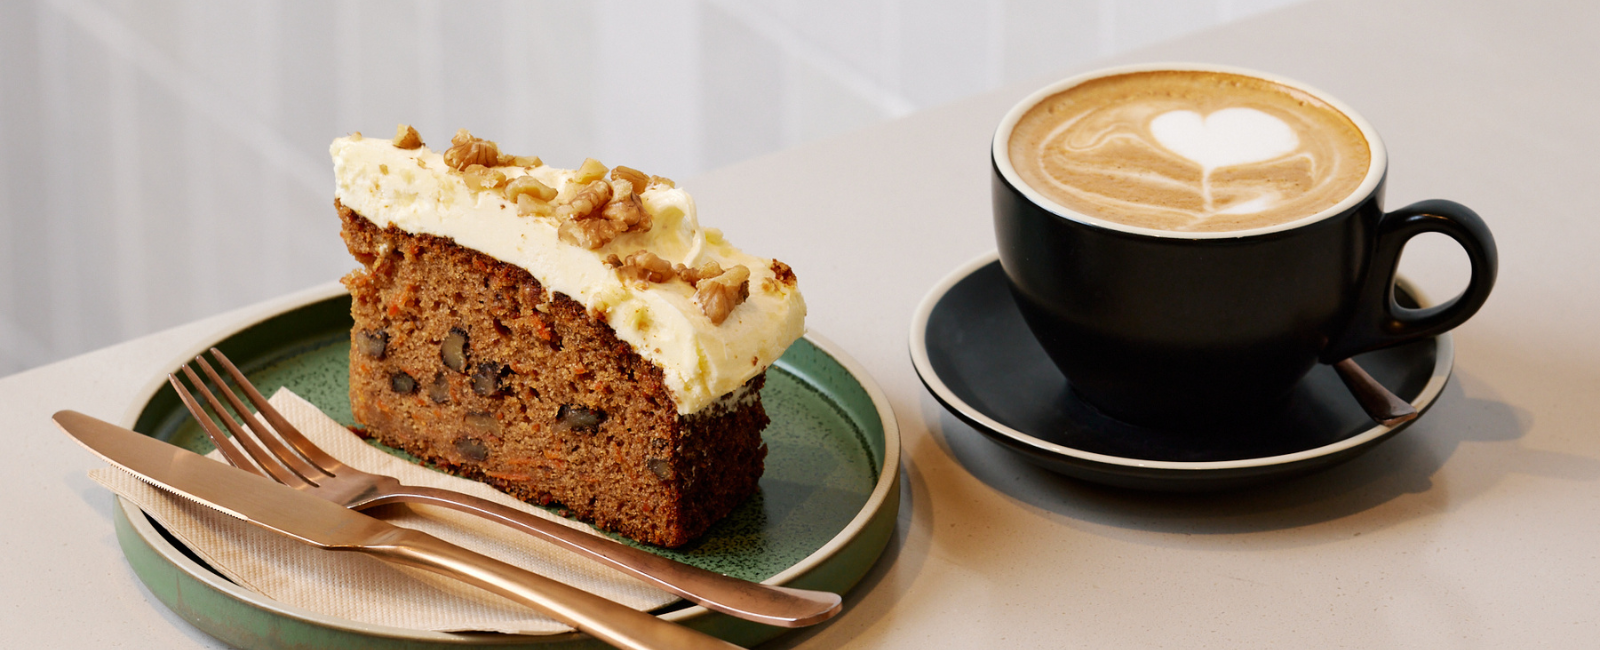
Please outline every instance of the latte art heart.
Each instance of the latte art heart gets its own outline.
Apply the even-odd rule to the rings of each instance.
[[[1020,179],[1063,208],[1091,217],[1131,226],[1176,231],[1237,231],[1271,226],[1315,215],[1351,195],[1365,179],[1373,157],[1361,129],[1336,108],[1300,90],[1264,79],[1210,71],[1149,71],[1095,78],[1049,96],[1026,110],[1009,133],[1008,157]]]
[[[1203,117],[1195,111],[1179,110],[1163,113],[1152,120],[1149,126],[1150,134],[1164,147],[1201,165],[1207,172],[1221,167],[1267,161],[1292,152],[1298,147],[1299,139],[1289,125],[1276,117],[1256,109],[1235,107],[1220,110]]]

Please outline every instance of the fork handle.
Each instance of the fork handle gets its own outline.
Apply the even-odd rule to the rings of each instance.
[[[769,585],[733,578],[663,557],[598,536],[582,532],[494,502],[454,491],[415,486],[404,486],[393,495],[377,500],[373,504],[403,501],[436,505],[476,515],[526,532],[623,571],[659,588],[713,610],[744,619],[775,626],[792,628],[814,624],[830,618],[841,610],[841,597],[834,593]]]
[[[599,596],[449,543],[420,531],[397,529],[393,534],[373,545],[339,548],[364,553],[388,561],[429,571],[460,580],[523,604],[583,631],[615,647],[637,650],[694,649],[738,649],[735,645],[697,631],[624,606]]]

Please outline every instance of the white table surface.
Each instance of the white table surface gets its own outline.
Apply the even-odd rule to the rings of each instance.
[[[1313,84],[1357,107],[1383,133],[1391,155],[1389,206],[1443,196],[1474,206],[1494,230],[1503,263],[1496,291],[1478,317],[1456,331],[1456,374],[1435,408],[1416,425],[1358,459],[1317,475],[1244,493],[1204,496],[1151,495],[1103,489],[1053,475],[1015,458],[942,411],[918,383],[905,351],[909,318],[925,291],[954,267],[993,248],[986,143],[1002,111],[1037,83],[1020,84],[838,139],[735,165],[687,182],[705,219],[746,249],[783,259],[796,269],[810,306],[809,326],[841,345],[867,367],[892,400],[904,438],[904,501],[892,545],[834,622],[784,637],[773,645],[813,648],[1044,647],[1595,647],[1600,641],[1600,386],[1600,261],[1600,220],[1591,204],[1600,170],[1600,5],[1582,2],[1459,3],[1448,0],[1320,0],[1159,46],[1111,62],[1197,59],[1273,71]],[[0,647],[178,648],[219,646],[157,603],[127,567],[112,534],[110,495],[84,476],[98,462],[54,429],[47,416],[64,407],[127,422],[135,393],[204,339],[275,310],[268,302],[0,380],[0,419],[11,460],[0,485]],[[1462,264],[1448,246],[1419,246],[1408,255],[1405,271],[1426,288],[1461,286]]]

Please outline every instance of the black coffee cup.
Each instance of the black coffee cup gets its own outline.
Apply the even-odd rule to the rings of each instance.
[[[1184,64],[1118,68],[1075,77],[1040,90],[1015,106],[1001,123],[992,145],[993,207],[999,254],[1012,292],[1029,327],[1079,396],[1113,417],[1133,422],[1166,425],[1226,421],[1277,407],[1316,363],[1334,363],[1357,354],[1440,334],[1468,320],[1487,299],[1498,271],[1496,248],[1488,228],[1474,212],[1457,203],[1432,199],[1386,213],[1382,206],[1387,159],[1381,140],[1366,121],[1335,99],[1299,83],[1253,71]],[[1011,164],[1007,148],[1011,130],[1026,110],[1045,98],[1094,78],[1147,70],[1218,71],[1266,79],[1308,92],[1338,109],[1361,129],[1372,157],[1367,176],[1352,194],[1314,215],[1275,226],[1230,232],[1192,233],[1132,227],[1069,210],[1023,182]],[[1413,236],[1431,231],[1446,234],[1464,248],[1471,265],[1471,278],[1463,294],[1433,308],[1405,308],[1395,299],[1395,276],[1402,249]]]

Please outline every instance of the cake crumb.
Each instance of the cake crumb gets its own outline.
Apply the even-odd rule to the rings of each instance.
[[[785,285],[792,287],[796,285],[797,279],[791,267],[777,259],[773,259],[770,268],[774,274],[774,278],[779,282]]]

